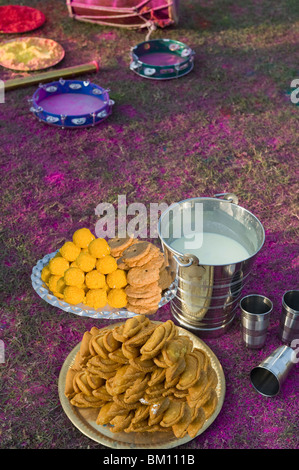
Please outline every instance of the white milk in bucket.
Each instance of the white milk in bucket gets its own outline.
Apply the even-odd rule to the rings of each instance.
[[[192,252],[191,253],[196,256],[201,264],[206,265],[225,265],[239,262],[250,257],[249,251],[239,242],[227,236],[221,234],[208,232],[203,232],[203,234],[195,234],[176,239],[175,239],[169,244],[174,250],[184,254]],[[190,249],[193,244],[194,247]]]

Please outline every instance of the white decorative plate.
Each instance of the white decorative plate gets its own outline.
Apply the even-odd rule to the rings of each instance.
[[[129,311],[125,308],[121,309],[117,309],[113,308],[108,305],[104,311],[92,309],[82,303],[75,305],[71,305],[58,298],[52,294],[42,280],[41,275],[42,270],[56,254],[58,250],[49,254],[48,254],[42,259],[37,262],[32,271],[31,277],[32,285],[37,294],[44,300],[51,305],[61,309],[61,310],[81,316],[85,317],[89,317],[97,319],[106,319],[110,320],[134,317],[138,314]],[[175,280],[168,289],[164,291],[161,300],[159,304],[159,308],[166,304],[175,296],[177,288],[177,284]]]

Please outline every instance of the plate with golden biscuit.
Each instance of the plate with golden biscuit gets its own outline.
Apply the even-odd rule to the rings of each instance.
[[[139,315],[101,329],[94,327],[84,333],[81,341],[69,354],[60,371],[58,388],[60,401],[65,413],[74,425],[87,437],[108,447],[121,449],[132,448],[170,448],[179,446],[193,439],[205,431],[217,417],[223,405],[225,394],[225,379],[221,364],[209,347],[200,339],[188,331],[176,326],[170,319],[164,322],[153,321],[145,315]]]
[[[122,238],[116,237],[112,239],[96,238],[89,229],[84,227],[75,231],[71,240],[66,241],[58,250],[45,256],[37,262],[32,271],[31,278],[33,287],[39,296],[48,303],[65,311],[87,317],[107,319],[127,318],[142,314],[151,315],[173,298],[176,292],[176,286],[175,273],[171,271],[161,250],[152,243],[129,236]]]

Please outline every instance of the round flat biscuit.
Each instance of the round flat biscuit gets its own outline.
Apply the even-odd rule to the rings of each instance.
[[[174,280],[175,276],[168,266],[159,271],[161,272],[159,274],[159,279],[158,284],[162,291],[168,288]]]
[[[123,257],[123,261],[130,266],[148,254],[152,245],[148,242],[146,241],[142,241],[140,242],[132,245],[125,249],[122,256]]]
[[[111,254],[112,256],[117,257],[121,255],[121,253],[133,243],[134,239],[133,237],[128,236],[124,238],[116,237],[107,241],[110,248]]]
[[[150,315],[156,313],[158,309],[158,306],[154,308],[145,308],[134,306],[130,304],[127,304],[127,307],[126,307],[128,311],[139,314]]]
[[[113,251],[113,256],[116,258],[120,258],[122,255],[124,251],[128,246],[126,248],[122,248],[118,251]],[[141,241],[137,239],[132,238],[134,239],[133,240],[131,244],[129,246],[133,245],[134,244],[140,243]]]
[[[160,251],[157,247],[152,244],[150,244],[150,249],[147,254],[140,259],[135,261],[131,263],[133,267],[134,266],[143,266],[154,258],[159,255]]]
[[[159,269],[163,266],[164,262],[164,256],[162,252],[159,252],[158,254],[146,263],[143,267],[148,268],[155,268]]]
[[[124,262],[122,256],[117,258],[116,257],[117,264],[119,269],[125,270],[129,270],[130,269],[128,265],[125,263]]]
[[[145,286],[140,286],[140,287],[128,285],[125,289],[130,288],[129,294],[131,291],[131,295],[133,291],[136,295],[141,294],[142,294],[145,292],[150,292],[154,289],[158,287],[160,289],[158,285],[158,281],[154,281],[156,282],[152,282],[152,283]]]
[[[127,296],[128,303],[135,306],[139,306],[144,307],[157,305],[160,301],[161,300],[161,296],[159,293],[158,295],[147,298],[136,298]]]
[[[157,282],[141,288],[136,288],[130,285],[128,285],[125,289],[126,294],[128,297],[137,298],[148,298],[157,295],[161,294],[162,291]]]
[[[127,281],[130,285],[139,287],[147,285],[159,280],[159,270],[157,269],[147,269],[143,267],[134,267],[129,270],[127,276]]]

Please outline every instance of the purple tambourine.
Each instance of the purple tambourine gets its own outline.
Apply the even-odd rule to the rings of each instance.
[[[84,81],[74,80],[65,80],[61,78],[59,81],[46,84],[41,84],[32,97],[30,111],[42,122],[62,128],[74,128],[94,126],[100,123],[111,114],[114,101],[109,98],[109,90],[101,88],[101,87],[92,83],[88,80]]]

